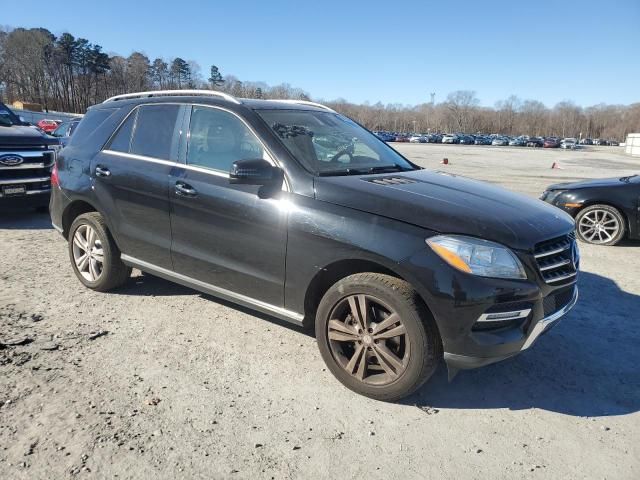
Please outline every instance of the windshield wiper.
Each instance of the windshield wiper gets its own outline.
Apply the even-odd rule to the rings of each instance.
[[[337,176],[344,175],[342,176],[351,175],[361,175],[369,173],[369,169],[362,169],[346,168],[348,169],[334,170],[327,170],[318,172],[319,176]]]
[[[392,172],[399,171],[405,171],[405,168],[404,168],[399,165],[394,164],[392,165],[385,165],[381,166],[371,167],[368,172],[373,174],[378,173]]]
[[[348,168],[341,170],[328,170],[319,172],[319,176],[336,176],[343,175],[341,176],[352,175],[360,175],[384,173],[389,172],[408,171],[413,169],[408,169],[401,166],[393,164],[394,165],[387,165],[371,167],[355,168]]]
[[[623,177],[620,178],[620,181],[627,182],[629,182],[630,179],[638,176],[638,174],[636,174],[632,175]]]

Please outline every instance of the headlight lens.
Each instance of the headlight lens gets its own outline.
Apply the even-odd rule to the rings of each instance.
[[[444,260],[455,268],[464,272],[485,277],[516,279],[527,279],[523,265],[511,250],[499,244],[485,240],[470,237],[455,235],[442,235],[426,239],[426,243]]]
[[[544,201],[549,203],[553,203],[561,194],[565,193],[565,190],[549,190],[551,191],[547,191],[543,198]]]

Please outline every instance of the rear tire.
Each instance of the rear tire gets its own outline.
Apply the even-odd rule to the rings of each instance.
[[[435,321],[416,291],[405,281],[388,275],[373,273],[359,273],[347,277],[339,281],[328,290],[320,302],[317,312],[315,325],[318,344],[322,356],[329,369],[344,386],[358,393],[374,399],[385,401],[396,401],[413,393],[433,375],[442,356],[441,340]]]
[[[124,284],[130,276],[131,268],[125,265],[120,258],[120,252],[107,227],[102,215],[97,212],[90,212],[78,216],[71,225],[68,238],[69,255],[74,272],[83,285],[91,289],[103,292],[111,290]]]

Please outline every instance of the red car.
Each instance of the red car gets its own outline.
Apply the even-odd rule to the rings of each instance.
[[[546,139],[545,139],[543,144],[543,148],[558,148],[560,145],[560,141],[554,138],[548,138]]]
[[[62,122],[58,120],[44,119],[37,122],[37,127],[44,131],[46,133],[52,133]]]

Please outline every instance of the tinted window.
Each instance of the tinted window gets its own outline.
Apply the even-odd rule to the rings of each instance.
[[[351,120],[335,113],[301,110],[258,110],[257,112],[281,139],[287,149],[308,169],[322,175],[336,175],[356,173],[374,173],[378,170],[401,171],[415,168],[389,146]]]
[[[62,123],[58,128],[51,133],[52,136],[57,137],[64,137],[68,132],[70,127],[70,123]]]
[[[103,109],[90,109],[80,122],[75,133],[72,138],[70,145],[78,143],[82,141],[89,136],[110,116],[114,113],[115,109]]]
[[[179,109],[179,105],[147,105],[139,107],[133,135],[131,140],[130,153],[168,160],[170,157],[171,147]]]
[[[233,114],[213,108],[194,106],[192,110],[189,141],[187,153],[187,164],[228,172],[233,162],[237,160],[248,159],[265,158],[265,153],[259,141],[243,122]]]
[[[111,150],[127,153],[129,152],[131,136],[138,111],[136,108],[127,118],[118,130],[107,148]]]

